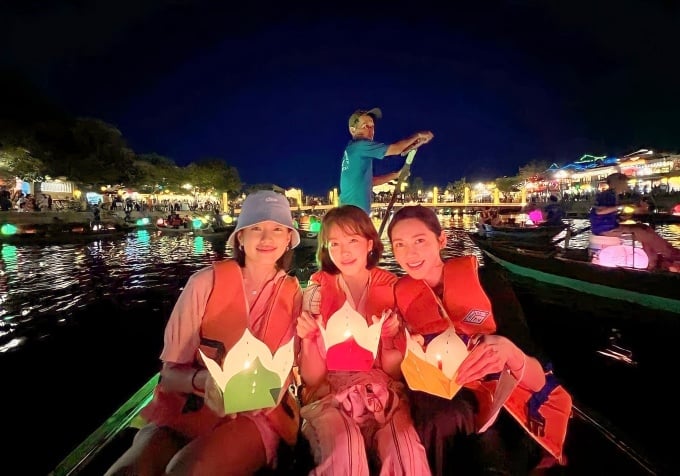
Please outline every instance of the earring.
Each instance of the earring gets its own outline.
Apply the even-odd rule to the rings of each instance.
[[[286,251],[287,251],[291,250],[291,246],[289,245],[286,246]]]
[[[240,251],[243,252],[244,252],[244,246],[245,245],[241,244],[239,246]]]

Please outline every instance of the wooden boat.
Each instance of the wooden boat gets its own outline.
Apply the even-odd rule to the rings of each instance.
[[[155,229],[167,234],[185,234],[190,233],[199,234],[202,232],[213,232],[215,231],[211,225],[205,221],[200,219],[193,219],[178,225],[170,225],[167,219],[158,219],[155,223]]]
[[[532,476],[572,474],[617,474],[640,475],[661,474],[658,463],[650,462],[649,457],[638,450],[614,424],[592,409],[585,406],[575,396],[572,419],[569,425],[565,447],[567,467],[556,466],[531,471]],[[134,435],[144,423],[139,414],[146,404],[151,400],[154,388],[158,381],[158,373],[149,380],[56,466],[49,476],[64,476],[77,474],[81,476],[100,475],[131,445]],[[308,475],[313,465],[308,445],[302,436],[293,449],[282,446],[279,453],[279,467],[276,471],[263,473],[273,475]],[[512,314],[515,310],[503,298],[505,292],[496,280],[484,284],[495,291],[491,297],[494,302],[494,307]],[[461,474],[471,474],[463,468],[468,458],[462,457],[461,462]]]
[[[521,243],[529,243],[537,245],[548,244],[559,234],[570,226],[565,223],[558,225],[529,225],[523,226],[519,224],[506,224],[492,225],[484,223],[478,225],[478,233],[490,240],[503,241],[507,241]]]
[[[11,245],[42,245],[72,243],[79,243],[90,241],[121,238],[133,228],[116,224],[106,223],[95,225],[87,223],[65,223],[59,222],[48,224],[27,224],[16,227],[16,232],[7,234],[0,232],[0,243]]]
[[[197,231],[195,229],[195,236],[201,236],[207,239],[218,240],[227,240],[236,227],[236,224],[218,227],[212,226],[206,229],[202,229]]]
[[[306,248],[312,248],[316,249],[318,243],[317,239],[319,234],[320,229],[321,217],[314,215],[303,215],[298,218],[298,231],[300,235],[300,242],[299,247]]]
[[[472,240],[488,258],[504,267],[513,275],[532,279],[552,285],[570,289],[587,294],[638,306],[659,312],[665,312],[680,315],[680,274],[666,271],[615,267],[606,267],[591,263],[588,254],[588,249],[565,249],[555,246],[551,246],[540,249],[533,249],[494,240],[475,233],[470,233]]]
[[[307,231],[303,230],[299,230],[300,238],[300,247],[308,248],[312,248],[316,249],[318,244],[318,232]]]
[[[619,438],[611,429],[611,423],[599,419],[588,409],[575,403],[564,452],[568,455],[567,474],[604,474],[603,471],[610,471],[614,474],[658,474],[647,459]],[[87,476],[101,475],[131,445],[134,435],[144,423],[139,414],[152,398],[154,388],[158,380],[158,373],[147,382],[78,446],[59,463],[49,476],[61,476],[74,475]],[[307,475],[313,466],[307,443],[300,437],[298,444],[290,453],[280,454],[279,459],[280,467],[272,474],[291,475]],[[564,474],[564,467],[553,467],[549,469],[533,470],[532,475]]]

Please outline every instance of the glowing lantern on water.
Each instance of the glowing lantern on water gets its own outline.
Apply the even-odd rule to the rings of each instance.
[[[529,219],[534,223],[539,223],[543,221],[543,216],[541,210],[532,210],[532,211],[528,213]]]
[[[8,235],[13,235],[17,233],[18,230],[16,226],[11,224],[3,224],[0,228],[0,234],[10,236]]]
[[[192,221],[192,227],[195,229],[199,229],[202,227],[203,223],[201,219],[199,218],[194,218]]]

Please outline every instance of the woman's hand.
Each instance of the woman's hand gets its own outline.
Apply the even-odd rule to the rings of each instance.
[[[388,317],[386,317],[383,323],[381,330],[381,339],[390,339],[394,338],[397,334],[400,327],[400,323],[396,312],[388,310],[383,313],[389,313]],[[376,316],[372,316],[372,320],[373,324],[378,323],[380,319]]]
[[[298,336],[302,339],[306,339],[316,338],[320,332],[319,330],[321,323],[321,319],[320,315],[317,319],[314,319],[310,313],[306,311],[302,311],[301,315],[297,318],[296,331]]]
[[[209,373],[205,379],[205,385],[204,402],[214,413],[220,417],[224,417],[226,414],[224,407],[224,397],[223,393],[212,376]]]
[[[510,361],[517,352],[522,352],[508,339],[499,335],[484,335],[478,339],[476,344],[473,349],[461,364],[457,372],[456,381],[460,386],[481,379],[490,374],[498,373],[504,370]],[[519,366],[521,366],[522,356]]]

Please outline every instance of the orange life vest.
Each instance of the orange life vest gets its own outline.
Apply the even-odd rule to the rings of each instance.
[[[247,327],[248,319],[248,304],[241,284],[242,278],[238,263],[232,259],[213,264],[214,281],[213,287],[207,302],[200,329],[201,339],[200,349],[207,356],[221,364],[230,348],[239,340]],[[146,420],[164,426],[169,426],[192,439],[208,431],[222,420],[204,404],[202,398],[192,394],[180,394],[173,392],[165,392],[159,384],[155,390],[154,398],[141,413]],[[284,276],[278,281],[266,315],[267,322],[264,335],[256,336],[266,344],[272,352],[285,343],[284,339],[290,334],[300,310],[295,305],[301,301],[295,297],[301,293],[297,277]],[[281,403],[267,414],[271,425],[287,443],[292,444],[296,441],[299,425],[299,409],[294,399],[287,393],[287,385],[280,391],[286,391]],[[204,366],[197,350],[195,365],[199,367]]]
[[[477,259],[473,255],[448,259],[443,268],[443,297],[442,301],[424,281],[405,276],[394,286],[397,305],[407,327],[412,333],[425,335],[441,333],[452,324],[458,333],[468,337],[475,334],[492,334],[496,329],[490,301],[479,282]],[[561,464],[566,464],[563,451],[568,421],[571,415],[572,399],[563,387],[557,384],[550,371],[544,389],[535,394],[517,385],[503,406],[530,435]],[[490,408],[497,381],[491,380],[465,385],[475,392],[480,406],[479,415],[486,415],[485,408]],[[530,414],[532,419],[542,418],[544,434],[539,436],[529,431]],[[540,409],[537,416],[535,409]]]
[[[377,268],[372,268],[370,272],[369,283],[367,291],[369,297],[366,301],[364,317],[369,325],[372,324],[372,316],[380,317],[385,309],[394,309],[394,292],[393,287],[398,278],[393,273]],[[310,277],[310,282],[319,284],[322,290],[321,295],[320,312],[325,325],[332,315],[342,307],[346,300],[345,294],[338,284],[337,276],[326,272],[320,271]],[[367,367],[375,366],[376,364],[373,354],[357,345],[352,350],[354,356]],[[336,349],[330,349],[327,357],[328,361],[332,361],[334,357],[329,353]]]
[[[496,332],[496,326],[492,311],[492,306],[479,281],[477,259],[472,255],[449,259],[444,265],[443,272],[443,302],[435,294],[425,281],[403,276],[394,287],[398,307],[407,327],[412,334],[439,334],[453,324],[457,333],[469,336],[476,334],[488,334]]]
[[[394,293],[393,286],[398,280],[397,276],[390,272],[379,268],[375,267],[371,269],[368,292],[370,297],[366,303],[366,315],[364,316],[369,324],[373,324],[370,317],[374,315],[380,317],[384,309],[394,309]],[[310,277],[310,282],[319,284],[323,290],[321,296],[321,313],[324,324],[343,305],[346,300],[346,296],[338,284],[337,280],[337,276],[323,271],[319,271]]]

